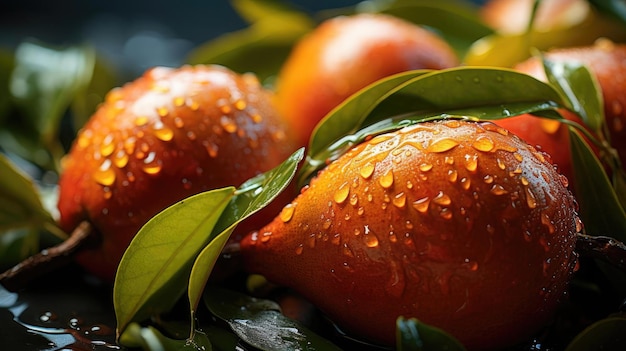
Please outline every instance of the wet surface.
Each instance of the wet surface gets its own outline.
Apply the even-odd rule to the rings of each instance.
[[[86,275],[77,268],[70,266],[41,279],[29,287],[16,293],[12,293],[0,286],[0,344],[3,349],[18,351],[63,350],[81,351],[86,350],[123,350],[115,342],[115,316],[112,303],[112,287],[101,283]]]

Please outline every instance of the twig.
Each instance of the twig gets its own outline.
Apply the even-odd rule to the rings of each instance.
[[[68,239],[55,246],[45,249],[34,255],[27,258],[13,267],[0,274],[0,283],[8,290],[14,292],[24,288],[31,282],[37,278],[43,275],[61,267],[71,262],[75,253],[85,246],[93,236],[91,224],[85,221],[79,224]]]

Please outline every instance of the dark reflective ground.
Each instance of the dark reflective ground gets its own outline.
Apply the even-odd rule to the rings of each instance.
[[[77,351],[90,350],[100,351],[105,350],[121,350],[115,343],[115,318],[112,302],[112,287],[98,282],[88,277],[75,267],[69,266],[45,277],[26,289],[17,293],[11,293],[0,286],[0,345],[3,350],[23,351],[56,350],[73,350]]]

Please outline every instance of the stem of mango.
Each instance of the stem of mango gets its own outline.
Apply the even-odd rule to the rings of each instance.
[[[45,274],[55,270],[70,263],[73,259],[74,254],[87,244],[93,236],[91,224],[85,221],[79,224],[68,239],[55,246],[45,249],[34,255],[27,258],[13,267],[0,274],[0,283],[9,291],[15,292],[24,288],[31,282]]]

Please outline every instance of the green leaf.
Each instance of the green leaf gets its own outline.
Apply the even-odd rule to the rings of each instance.
[[[253,298],[233,291],[217,288],[210,288],[205,291],[203,300],[208,308],[214,315],[228,323],[234,332],[247,343],[254,347],[265,351],[294,350],[316,350],[320,351],[340,349],[329,341],[321,337],[298,323],[286,317],[280,313],[280,308],[274,301]]]
[[[0,233],[0,271],[3,271],[12,267],[28,257],[36,253],[39,249],[39,238],[38,231],[32,228],[21,228]]]
[[[305,166],[301,170],[300,181],[305,179],[328,161],[341,154],[370,135],[376,134],[375,125],[391,118],[400,126],[407,124],[402,121],[413,122],[431,118],[443,118],[449,116],[465,116],[481,119],[496,119],[526,113],[538,113],[547,117],[560,119],[559,115],[553,111],[564,104],[559,93],[549,85],[524,74],[507,69],[466,67],[461,67],[437,71],[409,71],[379,81],[359,91],[327,115],[313,132]],[[382,123],[377,126],[390,129],[392,124]]]
[[[397,338],[397,351],[430,351],[434,350],[463,351],[465,349],[461,343],[453,337],[440,329],[423,323],[414,318],[407,319],[403,317],[399,317],[396,322]]]
[[[240,73],[253,72],[263,81],[277,74],[295,42],[314,27],[313,21],[305,15],[295,12],[264,17],[259,19],[249,27],[235,32],[227,33],[201,45],[191,52],[186,61],[191,64],[220,64]]]
[[[418,25],[425,26],[438,34],[455,49],[459,57],[463,57],[472,44],[477,40],[493,33],[492,29],[488,27],[483,23],[478,15],[477,9],[468,2],[451,0],[441,0],[437,1],[425,0],[405,0],[401,1],[394,1],[386,8],[380,12],[389,14],[412,22]]]
[[[626,31],[621,23],[596,13],[592,11],[584,21],[571,27],[555,29],[548,31],[539,31],[533,30],[527,33],[513,34],[493,34],[482,38],[473,43],[467,52],[463,60],[464,64],[470,66],[485,66],[512,67],[518,63],[530,57],[535,49],[543,51],[556,47],[569,47],[591,45],[599,38],[606,38],[618,42],[626,41]]]
[[[598,83],[594,76],[585,65],[575,61],[554,61],[544,57],[543,62],[547,77],[555,89],[561,93],[567,103],[567,107],[581,117],[587,126],[597,133],[601,133],[604,122],[604,111],[603,100]]]
[[[588,235],[597,235],[610,236],[626,243],[626,214],[600,162],[578,130],[570,126],[570,140],[575,181],[575,191],[579,205],[579,213]]]
[[[142,327],[136,323],[132,323],[125,330],[120,339],[121,344],[128,347],[139,348],[148,351],[177,351],[182,350],[195,351],[202,350],[211,351],[212,347],[211,343],[207,335],[201,332],[196,332],[192,339],[187,339],[181,340],[168,337],[152,326]]]
[[[15,51],[16,63],[11,80],[11,92],[19,105],[25,111],[27,116],[43,137],[49,137],[57,130],[60,119],[76,92],[87,84],[91,78],[95,57],[94,50],[88,46],[57,49],[27,42],[20,45]]]
[[[298,16],[306,16],[305,14],[297,10],[287,2],[276,0],[231,0],[232,5],[236,11],[243,19],[252,24],[264,20],[269,17],[273,17],[289,15]]]
[[[208,242],[212,231],[220,216],[236,192],[234,187],[227,187],[194,195],[171,206],[159,213],[144,225],[136,235],[127,249],[119,265],[114,287],[113,296],[118,332],[123,331],[131,322],[144,320],[151,315],[167,311],[171,308],[184,292],[194,259]]]
[[[293,178],[299,163],[303,159],[304,149],[300,148],[278,166],[243,183],[236,192],[229,205],[223,212],[214,231],[217,235],[202,251],[198,256],[193,266],[189,280],[188,293],[192,315],[199,305],[203,289],[223,248],[236,225],[264,207],[272,201],[286,188]]]
[[[56,164],[52,165],[38,163],[41,166],[56,169],[60,160],[64,153],[58,141],[58,132],[61,119],[77,92],[85,88],[90,80],[92,75],[95,57],[95,51],[89,46],[74,46],[61,49],[57,49],[29,42],[24,42],[15,50],[15,66],[10,81],[10,90],[16,105],[20,110],[25,118],[21,123],[13,125],[22,128],[22,135],[30,135],[33,131],[35,139],[31,141],[20,138],[15,140],[23,151],[30,151],[31,155],[26,155],[27,159],[37,163],[37,153],[44,150],[50,153]],[[34,142],[38,147],[23,147]]]
[[[10,76],[12,71],[14,67],[14,58],[12,52],[5,50],[0,49],[0,127],[6,119],[11,104],[11,100],[9,90],[9,86]]]
[[[55,222],[51,215],[43,206],[39,193],[32,180],[25,174],[15,166],[11,162],[7,157],[0,153],[0,231],[23,227],[37,228],[49,224],[54,225]]]
[[[597,350],[614,351],[622,350],[626,344],[626,318],[623,316],[616,316],[607,318],[596,322],[587,328],[572,340],[570,344],[567,346],[566,351],[580,351]]]

